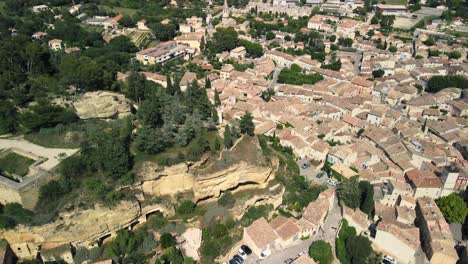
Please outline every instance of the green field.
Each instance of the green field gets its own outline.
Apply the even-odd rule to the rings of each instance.
[[[135,15],[138,10],[136,9],[127,8],[119,7],[115,7],[111,8],[107,6],[101,5],[99,7],[104,9],[109,10],[117,14],[127,15],[131,16]]]
[[[378,2],[382,4],[401,5],[407,5],[407,0],[379,0]]]
[[[29,170],[29,166],[33,164],[35,161],[26,157],[20,155],[15,153],[9,153],[9,154],[2,158],[0,158],[0,171],[5,172],[11,174],[15,174],[21,176],[25,176],[28,174]]]

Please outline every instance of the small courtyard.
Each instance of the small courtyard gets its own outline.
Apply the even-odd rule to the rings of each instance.
[[[14,152],[12,152],[0,158],[0,174],[6,177],[11,179],[16,180],[14,175],[20,176],[22,177],[26,176],[29,172],[29,167],[36,161],[29,158],[21,155]]]

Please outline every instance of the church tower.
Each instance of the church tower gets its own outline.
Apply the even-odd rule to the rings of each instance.
[[[223,13],[223,18],[225,19],[229,17],[229,7],[227,3],[227,0],[224,0]]]

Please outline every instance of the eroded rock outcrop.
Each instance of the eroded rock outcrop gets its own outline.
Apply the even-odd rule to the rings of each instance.
[[[124,95],[116,93],[104,91],[99,91],[95,92],[89,92],[82,95],[80,99],[72,104],[76,110],[78,116],[82,119],[106,119],[111,118],[122,117],[127,115],[131,113],[131,109]]]
[[[220,197],[222,193],[229,190],[234,192],[252,188],[265,188],[273,177],[277,165],[277,161],[266,162],[263,158],[262,154],[258,153],[259,147],[256,138],[243,138],[233,150],[225,151],[219,158],[212,161],[202,162],[190,165],[184,164],[180,164],[166,168],[162,171],[158,171],[158,167],[154,163],[148,162],[143,165],[139,174],[142,181],[142,190],[146,196],[155,196],[174,195],[181,192],[193,191],[194,197],[197,202],[211,198],[216,198]]]
[[[140,203],[136,200],[131,201],[123,201],[111,208],[97,204],[94,208],[63,213],[60,214],[56,221],[45,225],[34,227],[30,227],[20,226],[14,229],[0,232],[0,237],[7,239],[15,252],[20,258],[28,258],[35,255],[38,247],[43,243],[69,243],[78,246],[82,246],[89,247],[94,245],[101,239],[115,235],[117,231],[135,224],[146,220],[145,214],[153,212],[157,210],[169,216],[174,214],[174,209],[160,204],[150,205],[141,208]]]
[[[229,190],[238,191],[250,188],[265,188],[274,173],[274,169],[270,167],[262,167],[249,164],[245,162],[241,162],[214,173],[196,176],[186,165],[178,165],[166,168],[164,171],[159,173],[154,179],[144,181],[142,185],[142,189],[145,195],[152,196],[174,195],[181,192],[193,191],[196,201],[211,198],[217,198],[225,191]]]

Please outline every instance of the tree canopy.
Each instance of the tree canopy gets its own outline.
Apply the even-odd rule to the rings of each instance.
[[[438,75],[439,76],[435,76],[431,77],[428,82],[426,91],[430,93],[435,93],[445,88],[453,87],[457,88],[466,89],[468,88],[468,79],[465,77],[461,75],[448,75],[444,76]]]
[[[309,248],[309,256],[315,260],[318,264],[330,264],[332,263],[334,258],[333,257],[332,249],[330,244],[322,240],[317,240],[312,243]]]
[[[466,202],[457,194],[453,193],[443,197],[437,200],[436,202],[443,214],[448,223],[460,223],[464,222],[466,217],[468,214],[468,208]]]

